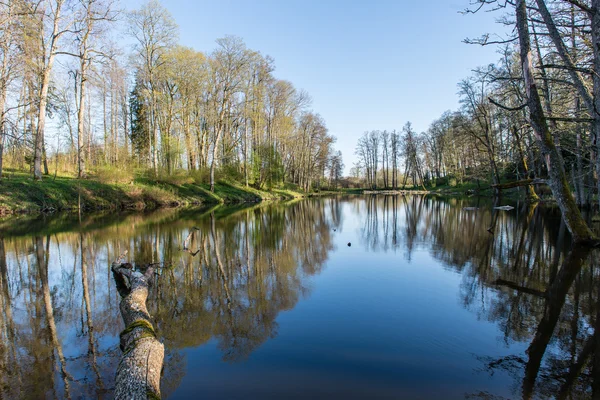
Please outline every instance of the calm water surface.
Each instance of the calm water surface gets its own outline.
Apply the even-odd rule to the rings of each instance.
[[[119,300],[109,266],[125,249],[135,264],[163,262],[148,304],[166,351],[162,388],[165,398],[405,398],[418,399],[591,398],[593,389],[600,393],[600,373],[593,368],[593,353],[600,354],[599,279],[598,255],[570,246],[568,234],[556,211],[517,203],[514,210],[493,213],[491,204],[475,199],[463,200],[420,197],[368,196],[302,200],[292,203],[206,210],[169,210],[148,214],[78,217],[67,215],[44,219],[22,218],[0,221],[0,398],[111,398],[119,356],[118,337],[123,326],[118,307]]]

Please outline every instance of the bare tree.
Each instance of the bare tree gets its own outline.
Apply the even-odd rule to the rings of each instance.
[[[21,54],[18,49],[18,35],[16,27],[18,11],[17,6],[21,4],[17,1],[11,1],[7,3],[4,2],[0,3],[0,178],[2,177],[3,165],[3,155],[6,138],[7,112],[7,98],[9,86],[15,77],[17,68],[19,67]]]
[[[166,61],[166,52],[176,44],[178,27],[169,12],[156,0],[150,0],[138,10],[129,13],[129,20],[130,26],[129,33],[136,40],[135,51],[136,56],[142,76],[149,102],[150,114],[149,146],[150,158],[155,175],[158,171],[158,125],[157,121],[156,80],[157,71]]]
[[[35,179],[42,180],[41,164],[44,151],[44,136],[45,130],[46,112],[48,101],[48,93],[50,85],[51,75],[55,60],[60,48],[60,40],[63,35],[69,33],[74,21],[71,15],[67,9],[71,4],[67,2],[69,0],[43,0],[37,4],[32,4],[33,8],[31,11],[37,28],[37,39],[39,48],[41,52],[39,62],[40,86],[37,124],[37,128],[34,140],[34,157],[33,162],[34,166],[33,173]]]
[[[215,177],[215,170],[217,163],[217,154],[220,142],[226,127],[226,119],[227,113],[233,105],[236,96],[242,89],[242,71],[248,66],[249,58],[249,54],[244,43],[239,37],[229,36],[217,40],[218,48],[211,57],[210,64],[210,78],[212,87],[211,102],[213,121],[213,133],[212,154],[210,168],[210,190],[214,193]]]
[[[527,10],[525,0],[518,0],[516,4],[516,19],[519,38],[521,63],[527,98],[527,105],[530,115],[530,122],[541,150],[545,158],[549,175],[549,185],[561,211],[566,224],[576,242],[583,242],[595,240],[595,237],[583,218],[573,198],[566,176],[562,159],[558,153],[552,135],[549,130],[538,91],[538,87],[534,77],[535,72],[529,34]]]

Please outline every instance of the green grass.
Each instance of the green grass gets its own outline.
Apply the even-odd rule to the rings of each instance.
[[[229,182],[221,181],[215,185],[215,192],[211,194],[209,185],[189,183],[178,184],[154,182],[146,178],[137,178],[128,183],[105,183],[92,179],[80,180],[68,177],[57,177],[47,176],[41,181],[34,181],[28,173],[12,172],[6,177],[0,180],[0,214],[47,211],[78,210],[80,203],[82,210],[140,209],[150,209],[189,205],[202,205],[224,203],[234,203],[257,202],[265,200],[289,199],[302,196],[304,194],[290,190],[278,190],[264,191]]]
[[[468,196],[474,194],[482,196],[492,196],[494,192],[492,187],[488,182],[482,181],[479,182],[471,180],[466,180],[461,183],[456,182],[455,185],[446,184],[430,185],[425,185],[425,189],[421,186],[416,186],[408,185],[404,188],[399,187],[398,190],[407,191],[421,191],[426,190],[433,194],[444,196]],[[502,194],[506,197],[517,197],[520,195],[520,191],[517,187],[512,189],[504,190]],[[393,190],[379,187],[375,191]],[[365,188],[360,190],[371,190],[373,189]],[[500,183],[507,183],[510,181],[507,180]]]

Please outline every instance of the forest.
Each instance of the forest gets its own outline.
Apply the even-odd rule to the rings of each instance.
[[[480,37],[465,39],[466,44],[497,47],[500,57],[496,63],[474,68],[472,74],[458,83],[459,110],[444,112],[425,132],[417,133],[408,122],[401,131],[370,131],[363,134],[356,146],[357,162],[351,170],[353,176],[362,180],[364,186],[390,188],[410,186],[435,187],[439,185],[455,186],[467,183],[490,188],[497,195],[504,188],[525,187],[527,197],[533,201],[538,200],[538,193],[547,195],[549,186],[553,196],[560,203],[574,199],[573,204],[563,204],[561,209],[593,206],[598,200],[597,193],[600,186],[600,121],[597,111],[600,107],[600,1],[585,2],[574,0],[518,2],[477,0],[463,13],[472,14],[494,11],[498,16],[498,30],[507,34],[485,34]]]
[[[600,0],[463,0],[465,22],[489,13],[497,17],[489,32],[466,38],[462,46],[494,48],[496,62],[474,68],[458,83],[454,111],[424,103],[434,120],[422,132],[416,113],[393,109],[404,125],[356,132],[381,121],[385,100],[372,105],[371,88],[396,95],[400,83],[372,79],[386,68],[373,61],[367,69],[356,58],[404,51],[402,28],[427,29],[427,53],[439,52],[444,45],[423,20],[408,17],[425,12],[440,27],[452,17],[442,13],[444,2],[362,2],[353,10],[343,1],[286,2],[256,2],[247,42],[268,45],[273,30],[251,33],[278,15],[292,15],[276,33],[291,38],[286,50],[306,56],[302,43],[321,49],[321,57],[305,57],[295,67],[340,73],[324,82],[285,67],[285,51],[277,55],[286,73],[312,87],[317,111],[308,92],[279,76],[273,59],[234,35],[221,36],[210,50],[182,46],[176,19],[159,0],[142,0],[137,8],[118,0],[0,0],[0,398],[9,398],[215,398],[600,398],[600,214]],[[244,1],[169,5],[174,15],[206,8],[197,23],[223,12],[231,21],[217,23],[219,30],[233,29],[235,16],[250,20]],[[334,133],[356,146],[349,177]],[[347,27],[366,26],[362,35],[381,32],[362,42]],[[379,31],[391,15],[400,22],[393,31]],[[449,60],[439,58],[436,72],[442,75]],[[400,67],[395,78],[407,78],[415,78]]]
[[[308,93],[275,76],[275,63],[273,59],[247,47],[241,37],[229,36],[218,39],[214,50],[206,53],[178,44],[178,26],[166,8],[156,0],[149,0],[138,9],[127,12],[117,0],[9,0],[0,3],[0,176],[26,173],[38,180],[57,175],[119,183],[129,183],[140,177],[154,181],[207,184],[213,192],[217,181],[222,179],[261,189],[288,185],[299,190],[309,191],[323,183],[330,186],[341,178],[343,167],[341,153],[334,149],[335,138],[329,133],[324,119],[310,108],[311,99]]]

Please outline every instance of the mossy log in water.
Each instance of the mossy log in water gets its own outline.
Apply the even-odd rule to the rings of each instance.
[[[146,305],[150,283],[154,275],[154,268],[150,266],[142,272],[134,270],[131,264],[115,262],[112,266],[113,275],[120,295],[121,295],[120,310],[126,328],[120,333],[120,347],[123,353],[117,369],[115,391],[115,399],[150,399],[161,398],[160,389],[160,378],[164,356],[164,346],[157,339]]]

